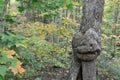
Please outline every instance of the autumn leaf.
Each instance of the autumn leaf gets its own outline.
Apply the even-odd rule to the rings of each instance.
[[[115,24],[112,26],[116,27],[120,26],[120,24]]]
[[[17,68],[19,73],[21,74],[25,72],[25,70],[26,69],[22,68],[21,64],[22,66],[22,63],[18,63],[20,64],[17,64]]]
[[[43,33],[42,33],[39,38],[41,40],[45,39],[45,35],[47,34]]]
[[[15,31],[16,29],[14,26],[13,28],[9,28],[8,30]]]
[[[120,24],[115,24],[115,26],[120,26]]]
[[[10,58],[14,59],[13,58],[13,56],[16,52],[13,50],[6,50],[5,52],[7,53],[7,57]]]
[[[115,35],[111,35],[112,40],[113,39],[116,39],[118,37]]]
[[[18,72],[16,68],[15,68],[9,67],[9,68],[13,73],[15,76]]]
[[[19,73],[20,74],[24,73],[25,71],[24,67],[23,69],[21,65],[23,64],[22,63],[18,62],[20,63],[17,63],[16,68],[9,67],[9,68],[14,74],[15,75]]]

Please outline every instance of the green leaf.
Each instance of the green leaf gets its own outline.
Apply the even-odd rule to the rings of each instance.
[[[4,65],[0,65],[0,74],[3,78],[5,76],[7,71],[8,71],[8,68]]]
[[[16,67],[18,60],[16,59],[11,61],[11,66],[12,68],[16,68]]]
[[[2,76],[0,74],[0,80],[4,80]]]
[[[26,9],[24,7],[20,6],[19,5],[18,9],[21,13],[22,12]]]
[[[1,55],[0,53],[1,58],[0,56],[0,63],[5,64],[10,61],[10,58],[7,58],[7,54],[3,53]]]
[[[71,3],[67,5],[67,8],[71,10],[72,10],[74,5]]]
[[[7,15],[5,17],[7,22],[14,23],[15,22],[12,17],[13,16]]]
[[[37,0],[32,0],[32,2],[40,2]]]

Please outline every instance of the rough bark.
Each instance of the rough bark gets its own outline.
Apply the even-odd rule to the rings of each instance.
[[[73,52],[74,51],[76,52],[74,53],[77,57],[79,60],[86,61],[91,61],[95,59],[96,59],[99,54],[101,50],[100,45],[100,38],[93,28],[88,29],[85,33],[85,34],[80,33],[80,32],[75,34],[75,37],[74,35],[72,43],[73,48]]]
[[[84,3],[83,10],[83,15],[81,24],[80,29],[81,32],[84,33],[90,28],[94,28],[99,35],[100,35],[100,30],[102,29],[100,29],[102,24],[102,20],[103,10],[104,4],[104,0],[83,0],[83,5]]]
[[[88,62],[82,62],[82,70],[83,80],[96,80],[96,68],[95,59],[94,61]]]
[[[73,62],[71,66],[72,66],[70,70],[70,74],[69,75],[68,80],[96,80],[96,64],[95,64],[97,56],[100,54],[101,48],[101,44],[100,37],[101,31],[100,33],[102,22],[103,10],[104,4],[104,0],[83,0],[83,15],[80,28],[80,32],[76,33],[73,38],[72,44],[73,54]]]

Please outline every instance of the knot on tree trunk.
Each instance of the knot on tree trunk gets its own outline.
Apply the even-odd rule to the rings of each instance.
[[[101,49],[100,44],[100,38],[98,34],[95,30],[96,29],[91,28],[87,30],[84,34],[80,32],[76,33],[73,38],[72,45],[74,54],[77,58],[78,60],[83,61],[91,61],[97,58],[97,57],[100,53]]]

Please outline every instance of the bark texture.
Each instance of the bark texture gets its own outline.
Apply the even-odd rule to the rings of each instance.
[[[94,28],[99,35],[100,35],[100,32],[102,23],[102,19],[104,4],[104,0],[83,0],[83,5],[84,3],[83,10],[83,15],[81,24],[80,28],[80,32],[85,33],[88,29],[93,28]]]
[[[96,68],[95,59],[94,61],[88,62],[82,62],[82,70],[83,80],[96,80]],[[80,80],[79,78],[78,80]]]
[[[78,34],[77,32],[73,38],[72,45],[74,53],[75,51],[74,56],[75,54],[79,61],[82,61],[80,60],[85,61],[91,61],[97,58],[97,57],[100,53],[101,49],[100,44],[100,38],[96,32],[93,28],[88,29],[85,33],[85,34],[79,32]]]
[[[97,56],[100,54],[101,48],[101,43],[100,45],[101,41],[100,39],[101,35],[100,37],[101,31],[100,33],[102,22],[103,11],[104,5],[104,0],[83,0],[83,15],[80,28],[80,32],[76,33],[73,38],[72,44],[73,52],[73,61],[71,66],[70,73],[68,79],[69,80],[96,80],[96,62],[95,64]]]

